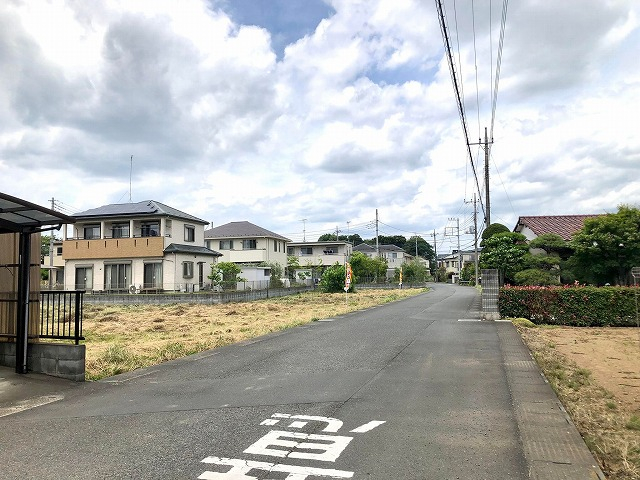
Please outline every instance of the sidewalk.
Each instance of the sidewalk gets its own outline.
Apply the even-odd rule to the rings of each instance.
[[[515,416],[517,421],[524,452],[529,469],[529,478],[537,480],[604,480],[605,477],[572,421],[538,367],[514,326],[509,322],[497,322],[497,330],[500,340],[504,366],[511,393]]]
[[[14,368],[0,366],[0,417],[1,417],[63,399],[66,392],[82,387],[82,383],[36,373],[16,374]]]

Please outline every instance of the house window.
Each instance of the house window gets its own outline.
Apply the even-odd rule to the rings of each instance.
[[[270,270],[266,269],[264,271],[264,276],[266,277],[270,277]]]
[[[187,242],[195,242],[195,227],[190,225],[185,225],[184,230],[184,240]]]
[[[146,222],[141,224],[141,237],[155,237],[160,235],[160,230],[158,222]]]
[[[77,266],[75,272],[75,290],[93,290],[93,268],[90,266]]]
[[[130,224],[128,223],[114,223],[112,226],[112,238],[127,238],[131,235],[129,235],[129,230]]]
[[[274,252],[278,252],[279,242],[275,241],[274,240],[273,246],[274,244]]]
[[[311,247],[301,247],[301,255],[312,255],[313,253],[313,248]]]
[[[85,225],[84,228],[84,239],[96,239],[100,238],[100,225],[98,224],[96,225]]]
[[[233,240],[220,240],[219,245],[219,249],[222,250],[232,250],[233,248]]]
[[[183,278],[193,278],[194,270],[194,263],[192,262],[183,262]]]
[[[291,255],[290,256],[295,254],[295,251],[294,247],[287,247],[287,255]]]
[[[116,264],[105,264],[104,269],[104,284],[106,290],[128,290],[130,286],[131,272],[131,263],[118,263]]]
[[[257,248],[257,243],[255,239],[250,239],[246,240],[242,241],[243,250],[253,250]]]
[[[151,263],[145,263],[144,266],[144,273],[143,271],[144,279],[143,288],[148,289],[157,289],[162,288],[162,263],[158,262]]]
[[[58,256],[62,256],[63,247],[56,247],[56,251],[55,255]]]
[[[391,255],[392,260],[393,259],[397,259],[397,252],[393,252]]]

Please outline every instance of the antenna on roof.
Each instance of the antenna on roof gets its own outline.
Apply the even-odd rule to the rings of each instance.
[[[130,204],[132,201],[131,193],[132,187],[132,169],[133,155],[131,155],[130,160],[130,180],[129,199]]]

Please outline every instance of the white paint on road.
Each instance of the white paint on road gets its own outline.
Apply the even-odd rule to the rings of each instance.
[[[331,462],[335,462],[343,451],[354,438],[334,435],[309,434],[294,432],[272,430],[246,449],[242,453],[272,456],[283,458],[295,458]],[[283,447],[282,449],[272,447]],[[301,440],[311,440],[312,442]]]
[[[227,458],[213,457],[208,457],[201,461],[205,463],[232,467],[228,472],[220,473],[207,471],[198,477],[199,480],[257,480],[257,477],[250,476],[248,475],[251,470],[257,470],[269,472],[280,472],[288,474],[285,480],[304,480],[309,476],[335,478],[335,479],[346,478],[353,478],[354,472],[339,470],[270,463]]]
[[[36,397],[23,401],[21,401],[18,405],[0,408],[0,417],[2,417],[14,414],[51,403],[64,399],[64,395],[49,395],[45,396]]]
[[[267,425],[275,425],[278,421],[273,422],[272,419],[287,419],[304,420],[302,421],[293,421],[287,428],[302,428],[310,421],[327,423],[326,427],[321,431],[335,433],[343,426],[343,422],[337,419],[328,417],[317,416],[295,415],[275,413],[271,417],[273,418],[268,420],[272,422]],[[266,420],[260,424],[266,425]]]
[[[372,421],[357,428],[350,431],[352,433],[364,433],[368,432],[372,430],[378,426],[383,424],[387,422],[384,421]]]

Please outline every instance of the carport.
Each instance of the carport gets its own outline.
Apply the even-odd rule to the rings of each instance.
[[[32,235],[53,230],[59,230],[63,224],[68,224],[76,222],[73,218],[63,214],[10,195],[0,192],[0,235],[14,234],[19,236],[18,256],[12,262],[0,266],[10,269],[17,269],[17,286],[15,299],[8,299],[7,302],[17,302],[15,331],[16,353],[16,365],[15,369],[17,373],[27,373],[27,354],[28,342],[30,293],[32,288],[30,276],[30,268],[35,266],[40,267],[40,258],[37,264],[31,264]]]

